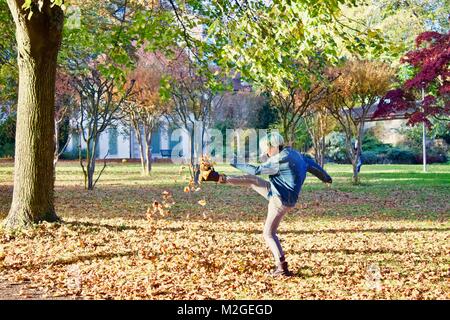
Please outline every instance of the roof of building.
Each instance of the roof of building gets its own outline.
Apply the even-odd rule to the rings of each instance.
[[[379,103],[377,100],[377,102],[371,105],[366,116],[365,120],[370,122],[371,121],[382,121],[386,120],[405,119],[407,118],[407,114],[413,112],[413,109],[403,110],[389,113],[389,114],[381,116],[375,117],[374,116],[375,113],[377,109]],[[357,108],[352,109],[352,116],[356,118],[360,118],[362,115],[363,110],[362,106]]]

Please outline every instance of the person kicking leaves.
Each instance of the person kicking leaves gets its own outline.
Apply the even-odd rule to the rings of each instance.
[[[277,235],[277,230],[280,223],[285,214],[295,207],[302,186],[305,180],[307,171],[326,183],[332,183],[332,179],[324,169],[313,160],[303,155],[289,146],[285,146],[283,137],[278,133],[274,132],[267,135],[260,140],[260,150],[269,157],[266,162],[258,166],[237,163],[236,157],[230,165],[246,173],[245,175],[235,176],[229,176],[216,172],[212,166],[207,162],[203,162],[200,167],[201,173],[201,181],[214,181],[234,185],[250,187],[269,201],[267,217],[265,223],[263,233],[265,241],[274,256],[275,264],[275,268],[270,274],[274,276],[293,276],[288,267],[284,253]],[[257,176],[257,175],[269,175],[269,182]]]

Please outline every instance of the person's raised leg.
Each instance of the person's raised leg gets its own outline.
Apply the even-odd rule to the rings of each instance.
[[[237,176],[226,176],[225,183],[228,183],[232,185],[241,186],[248,186],[250,187],[262,196],[268,200],[268,196],[270,189],[270,183],[267,181],[263,179],[253,175],[241,175]]]

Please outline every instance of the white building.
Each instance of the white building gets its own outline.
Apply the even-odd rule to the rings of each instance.
[[[140,149],[132,126],[126,126],[122,124],[118,124],[107,129],[100,135],[99,142],[96,149],[96,159],[140,159]],[[152,133],[151,146],[152,156],[154,159],[163,158],[169,158],[174,147],[178,145],[177,149],[182,149],[182,156],[188,155],[190,146],[187,133],[183,132],[182,137],[177,141],[171,141],[172,132],[176,129],[170,128],[167,121],[162,121],[162,124]],[[86,149],[86,143],[81,137],[81,141],[78,133],[72,133],[65,152],[77,152],[80,144],[82,149]]]

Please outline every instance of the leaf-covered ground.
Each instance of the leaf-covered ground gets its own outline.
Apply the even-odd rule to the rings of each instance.
[[[83,190],[80,169],[76,163],[60,163],[57,171],[56,208],[64,222],[59,224],[42,224],[24,233],[10,234],[0,231],[0,298],[27,298],[178,299],[350,299],[441,299],[450,298],[450,222],[450,166],[430,166],[430,173],[422,174],[420,166],[362,166],[362,185],[354,187],[349,182],[350,166],[336,165],[326,167],[336,181],[330,189],[311,177],[307,179],[299,204],[282,222],[278,231],[295,277],[284,279],[274,279],[266,275],[272,266],[272,258],[264,243],[261,233],[266,212],[266,201],[249,189],[214,184],[202,185],[199,191],[185,192],[187,172],[174,165],[156,164],[151,177],[141,177],[136,164],[110,164],[96,191]],[[6,216],[12,196],[12,164],[1,163],[0,168],[0,217]],[[218,166],[228,173],[240,173],[225,166]]]

